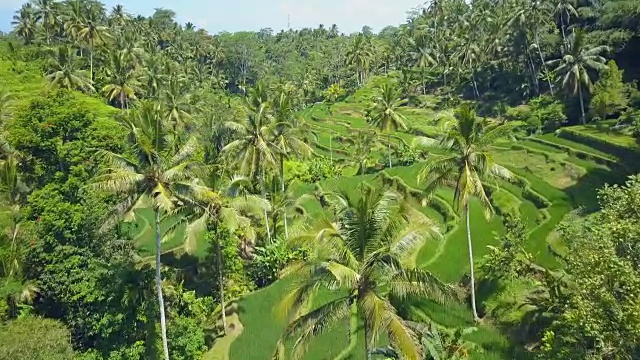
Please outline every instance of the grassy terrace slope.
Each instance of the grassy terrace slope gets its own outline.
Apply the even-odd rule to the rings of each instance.
[[[636,150],[631,146],[625,147],[619,138],[615,145],[618,151],[608,151],[604,146],[596,146],[586,141],[548,134],[500,144],[494,151],[496,161],[512,170],[518,177],[516,184],[500,183],[498,188],[492,190],[492,200],[498,213],[517,212],[529,226],[528,250],[535,254],[537,261],[551,267],[558,265],[548,250],[549,246],[560,246],[553,241],[552,231],[569,211],[579,207],[593,209],[597,206],[595,189],[606,183],[619,182],[624,178],[624,172],[619,164],[621,152]],[[459,282],[468,271],[465,230],[449,207],[454,193],[449,189],[439,189],[434,202],[422,210],[441,223],[445,235],[442,240],[428,242],[415,257],[416,264],[433,272],[445,281]],[[240,318],[245,326],[244,331],[231,346],[230,359],[268,359],[284,326],[283,320],[268,316],[273,306],[287,287],[286,281],[281,281],[240,300]],[[348,161],[349,145],[339,139],[351,137],[358,130],[366,129],[367,125],[362,115],[365,105],[362,100],[368,98],[366,89],[342,103],[334,105],[332,115],[327,114],[325,105],[316,105],[301,113],[318,135],[316,146],[321,154],[328,155],[329,145],[333,150],[334,159]],[[422,165],[418,164],[410,167],[398,167],[367,175],[327,180],[318,185],[324,189],[353,189],[363,181],[373,184],[400,182],[419,191],[421,185],[416,183],[416,175]],[[486,220],[478,203],[473,201],[471,205],[471,218],[475,255],[478,260],[487,252],[487,245],[495,244],[495,236],[504,230],[499,216]],[[412,315],[417,318],[428,316],[445,326],[456,327],[472,325],[471,315],[465,304],[449,304],[445,307],[425,302],[417,305]],[[473,357],[479,359],[496,359],[513,357],[508,340],[489,325],[484,325],[469,338],[482,345],[485,351]],[[331,359],[332,352],[346,345],[346,321],[344,326],[315,340],[305,359]],[[418,129],[427,134],[438,133],[434,122],[438,114],[434,109],[403,109],[409,128]],[[412,143],[413,135],[397,132],[391,136],[394,147]],[[316,204],[310,206],[310,219],[320,207]],[[300,191],[309,191],[313,187],[303,187]],[[381,157],[384,164],[384,153],[374,154]],[[576,127],[576,131],[583,131],[585,127]]]

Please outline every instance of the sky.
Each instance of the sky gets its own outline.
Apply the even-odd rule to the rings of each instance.
[[[287,20],[290,15],[291,28],[316,27],[321,23],[329,27],[333,24],[337,24],[341,32],[348,33],[360,31],[364,25],[371,26],[376,32],[388,25],[398,25],[405,22],[407,11],[422,4],[425,0],[207,0],[102,0],[109,11],[115,4],[122,4],[128,12],[134,14],[151,15],[156,7],[174,10],[177,15],[176,20],[180,23],[192,22],[199,28],[203,28],[212,33],[223,31],[235,32],[244,30],[257,31],[263,28],[271,28],[275,31],[287,28]],[[26,0],[0,0],[0,31],[9,31],[11,19],[14,13]]]

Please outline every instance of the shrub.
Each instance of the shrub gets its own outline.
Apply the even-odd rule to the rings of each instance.
[[[564,112],[564,107],[562,103],[547,95],[543,95],[531,100],[528,106],[521,106],[513,108],[507,108],[505,117],[510,120],[516,120],[525,122],[527,124],[526,129],[529,133],[540,132],[552,132],[557,129],[563,124],[567,122],[567,117]]]
[[[609,60],[607,69],[603,70],[600,78],[594,86],[593,96],[590,103],[590,114],[593,120],[594,118],[604,119],[610,114],[619,112],[626,107],[628,102],[626,90],[623,81],[623,71],[620,70],[614,60]]]
[[[300,249],[291,249],[286,242],[282,240],[277,240],[265,246],[256,248],[254,257],[249,267],[249,273],[257,287],[264,287],[269,285],[277,280],[279,276],[279,272],[294,261],[304,258],[305,251]]]

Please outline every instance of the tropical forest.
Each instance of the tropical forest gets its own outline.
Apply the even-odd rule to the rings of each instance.
[[[0,360],[285,360],[640,359],[640,151],[640,0],[433,0],[406,11],[406,22],[349,33],[327,24],[311,28],[210,33],[191,23],[180,23],[174,10],[159,7],[147,17],[93,0],[31,0],[16,8],[7,32],[0,34]]]

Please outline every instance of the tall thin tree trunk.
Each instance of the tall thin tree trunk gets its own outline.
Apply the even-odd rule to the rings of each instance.
[[[466,219],[466,227],[468,247],[469,260],[470,270],[470,290],[472,310],[474,319],[476,322],[479,318],[477,311],[476,303],[475,290],[475,281],[474,268],[473,253],[471,237],[470,222],[470,215],[469,206],[467,203],[464,208]]]
[[[271,233],[269,223],[269,219],[268,214],[266,209],[264,209],[265,224],[267,233],[267,239],[268,243],[271,243]],[[262,194],[265,199],[266,199],[266,193],[264,185],[264,180],[265,174],[264,163],[262,166],[262,176],[260,179],[260,185]]]
[[[93,57],[94,49],[93,45],[91,45],[90,54],[90,78],[92,82],[93,80]]]
[[[332,134],[331,132],[329,133],[330,139],[330,145],[329,143],[330,151],[330,163],[333,164],[333,160],[332,143]]]
[[[582,124],[586,124],[586,119],[585,114],[584,103],[583,98],[582,85],[580,82],[578,85],[579,96],[581,112],[581,122]]]
[[[368,324],[365,317],[364,324],[364,335],[365,351],[365,355],[367,360],[372,360],[372,355],[370,349],[370,336],[368,326]]]
[[[387,135],[388,145],[388,156],[389,168],[392,168],[391,154],[390,143],[390,134],[388,131]]]
[[[284,156],[280,154],[281,174],[281,191],[284,198],[285,194],[285,176],[284,171],[285,173],[284,166]],[[288,226],[286,208],[283,215],[285,232],[285,238],[288,238]]]
[[[476,101],[479,96],[479,94],[476,81],[475,78],[475,72],[472,72],[472,85],[473,83],[474,95]]]
[[[350,313],[348,333],[349,335],[349,342],[348,347],[339,353],[333,360],[343,360],[348,359],[351,354],[355,348],[357,343],[357,336],[358,314],[357,303],[355,299],[351,300],[350,308],[351,312]]]
[[[527,48],[526,50],[527,56],[530,66],[531,75],[532,81],[537,95],[540,93],[539,89],[538,78],[537,80],[535,65],[532,58],[527,41],[526,44]]]
[[[544,68],[545,73],[552,97],[554,95],[554,91],[552,83],[550,78],[549,75],[548,67],[547,66],[539,44],[538,34],[536,32],[536,48],[538,49],[538,53],[541,60],[542,65]]]
[[[565,31],[565,23],[563,13],[560,14],[561,26],[561,30],[563,39],[564,49],[566,52],[567,48],[567,41]]]
[[[154,220],[156,240],[156,262],[155,266],[156,284],[160,315],[161,328],[163,351],[165,360],[169,360],[168,344],[167,337],[167,328],[166,323],[164,302],[162,288],[161,263],[161,244],[160,221],[159,209],[154,209],[155,216]]]
[[[215,247],[216,245],[216,257],[217,257],[219,293],[221,309],[221,313],[223,329],[223,333],[226,337],[227,332],[226,307],[225,303],[224,290],[224,276],[223,271],[224,267],[222,263],[221,249],[220,238],[217,231],[217,222],[214,226],[214,236],[216,236]]]

